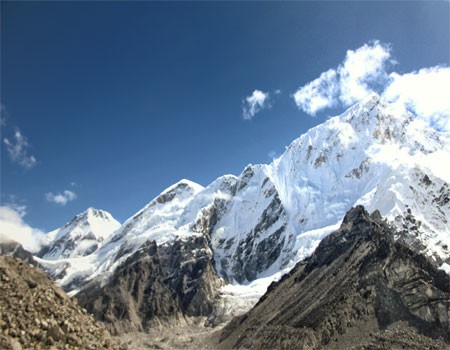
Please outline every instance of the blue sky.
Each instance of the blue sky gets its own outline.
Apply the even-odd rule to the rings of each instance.
[[[17,2],[1,2],[1,106],[2,110],[1,181],[1,204],[15,209],[31,227],[48,230],[61,226],[76,214],[91,206],[109,211],[121,222],[133,214],[164,189],[183,177],[205,185],[225,173],[239,174],[247,163],[268,163],[273,155],[279,155],[290,142],[311,127],[342,111],[345,106],[339,103],[308,116],[294,99],[294,93],[329,69],[336,68],[345,59],[347,50],[354,50],[377,40],[390,50],[389,70],[402,74],[423,68],[449,65],[449,3],[425,1],[322,2]],[[260,111],[243,113],[244,102],[256,90],[269,94]]]

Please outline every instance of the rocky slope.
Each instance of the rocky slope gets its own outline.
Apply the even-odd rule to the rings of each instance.
[[[5,237],[0,237],[0,256],[13,256],[34,266],[40,266],[36,261],[31,253],[24,249],[20,243],[10,240]]]
[[[107,284],[103,286],[95,281],[87,285],[76,297],[83,306],[98,319],[106,322],[111,330],[116,333],[147,330],[158,322],[169,322],[177,318],[181,320],[185,317],[202,317],[210,316],[217,298],[220,282],[215,271],[212,253],[206,237],[202,236],[195,236],[184,240],[178,240],[172,244],[165,244],[158,246],[155,241],[148,241],[136,252],[117,268]]]
[[[381,217],[378,211],[370,215],[359,205],[347,213],[340,228],[322,241],[313,255],[297,265],[291,272],[269,287],[268,291],[250,312],[233,320],[222,332],[220,346],[224,348],[347,349],[441,349],[450,348],[450,278],[445,272],[439,270],[422,255],[416,253],[402,243],[393,239],[396,233]]]
[[[120,349],[119,343],[110,336],[107,330],[73,300],[68,298],[64,292],[55,286],[53,282],[42,272],[23,261],[11,256],[0,256],[0,349],[24,349]]]

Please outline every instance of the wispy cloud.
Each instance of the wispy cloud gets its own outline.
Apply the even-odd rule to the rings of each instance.
[[[22,134],[17,127],[12,138],[4,138],[3,142],[6,146],[9,155],[12,161],[27,169],[34,167],[37,163],[37,159],[33,155],[29,154],[29,144],[27,138]]]
[[[24,214],[9,206],[0,206],[0,241],[15,241],[21,244],[27,250],[33,253],[38,252],[45,240],[45,233],[38,229],[33,228],[23,221],[23,216]]]
[[[268,102],[269,97],[269,93],[258,90],[254,90],[252,95],[246,97],[243,101],[243,108],[242,106],[243,114],[243,118],[247,120],[251,120],[256,114],[265,108],[269,108],[271,106]]]
[[[65,190],[61,193],[57,193],[55,194],[51,192],[45,194],[45,197],[47,201],[52,202],[61,206],[65,206],[67,203],[72,201],[76,199],[77,197],[76,193],[73,192],[69,190]]]
[[[307,113],[314,116],[320,110],[327,108],[335,107],[339,105],[348,106],[362,99],[384,84],[388,79],[388,75],[385,67],[396,62],[391,57],[391,49],[389,45],[374,41],[355,50],[348,50],[344,61],[336,68],[330,69],[323,73],[316,79],[299,88],[293,95],[294,100],[298,107]]]

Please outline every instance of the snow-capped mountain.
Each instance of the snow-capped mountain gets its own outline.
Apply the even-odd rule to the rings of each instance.
[[[362,102],[352,107],[340,116],[332,118],[323,124],[313,128],[293,142],[281,157],[270,166],[271,175],[296,236],[292,251],[295,255],[294,261],[311,253],[307,248],[311,231],[338,224],[348,210],[358,204],[362,204],[371,212],[377,209],[400,229],[415,219],[416,239],[424,245],[423,250],[441,261],[448,259],[450,255],[447,245],[450,240],[450,215],[449,190],[450,174],[445,165],[450,158],[450,135],[436,131],[410,113],[396,105],[384,104],[377,95],[372,95]]]
[[[450,135],[433,129],[404,109],[384,103],[378,96],[372,95],[345,112],[308,131],[293,142],[279,158],[267,165],[248,165],[239,176],[227,175],[220,177],[205,188],[188,180],[182,180],[165,190],[112,234],[104,236],[104,242],[95,249],[86,249],[82,240],[71,240],[72,244],[56,245],[38,261],[46,266],[62,287],[75,293],[90,280],[98,280],[105,284],[114,271],[146,242],[152,240],[159,246],[167,246],[197,236],[206,237],[209,243],[198,248],[212,255],[218,275],[228,283],[248,285],[252,281],[269,277],[290,269],[299,261],[310,255],[325,236],[338,228],[346,212],[355,205],[363,204],[369,212],[377,210],[401,231],[398,239],[403,239],[416,249],[435,259],[441,267],[450,271],[450,172],[445,169],[450,157]],[[60,233],[51,233],[57,241],[67,235],[64,227]]]
[[[38,255],[42,258],[48,260],[57,260],[67,258],[74,258],[84,256],[91,254],[97,250],[109,236],[121,226],[119,222],[113,218],[111,214],[105,211],[92,208],[88,208],[86,211],[76,216],[63,227],[50,232],[47,234],[48,243],[41,251]]]

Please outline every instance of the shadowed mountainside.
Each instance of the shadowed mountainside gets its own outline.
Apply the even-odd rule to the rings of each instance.
[[[439,270],[424,257],[393,239],[394,230],[384,222],[378,212],[369,215],[361,205],[347,212],[341,227],[322,241],[313,255],[299,264],[279,282],[273,283],[255,307],[246,314],[235,319],[226,326],[220,337],[220,347],[227,348],[346,349],[441,349],[450,348],[449,315],[450,311],[450,277],[443,271]]]
[[[174,320],[185,317],[207,316],[212,313],[214,303],[220,286],[220,282],[215,271],[211,251],[208,246],[208,239],[204,236],[195,236],[185,240],[178,240],[174,244],[158,246],[154,241],[148,241],[135,253],[126,260],[114,273],[105,286],[101,286],[95,282],[83,289],[76,297],[82,305],[98,319],[107,323],[111,331],[118,333],[136,330],[147,330],[153,322]]]

